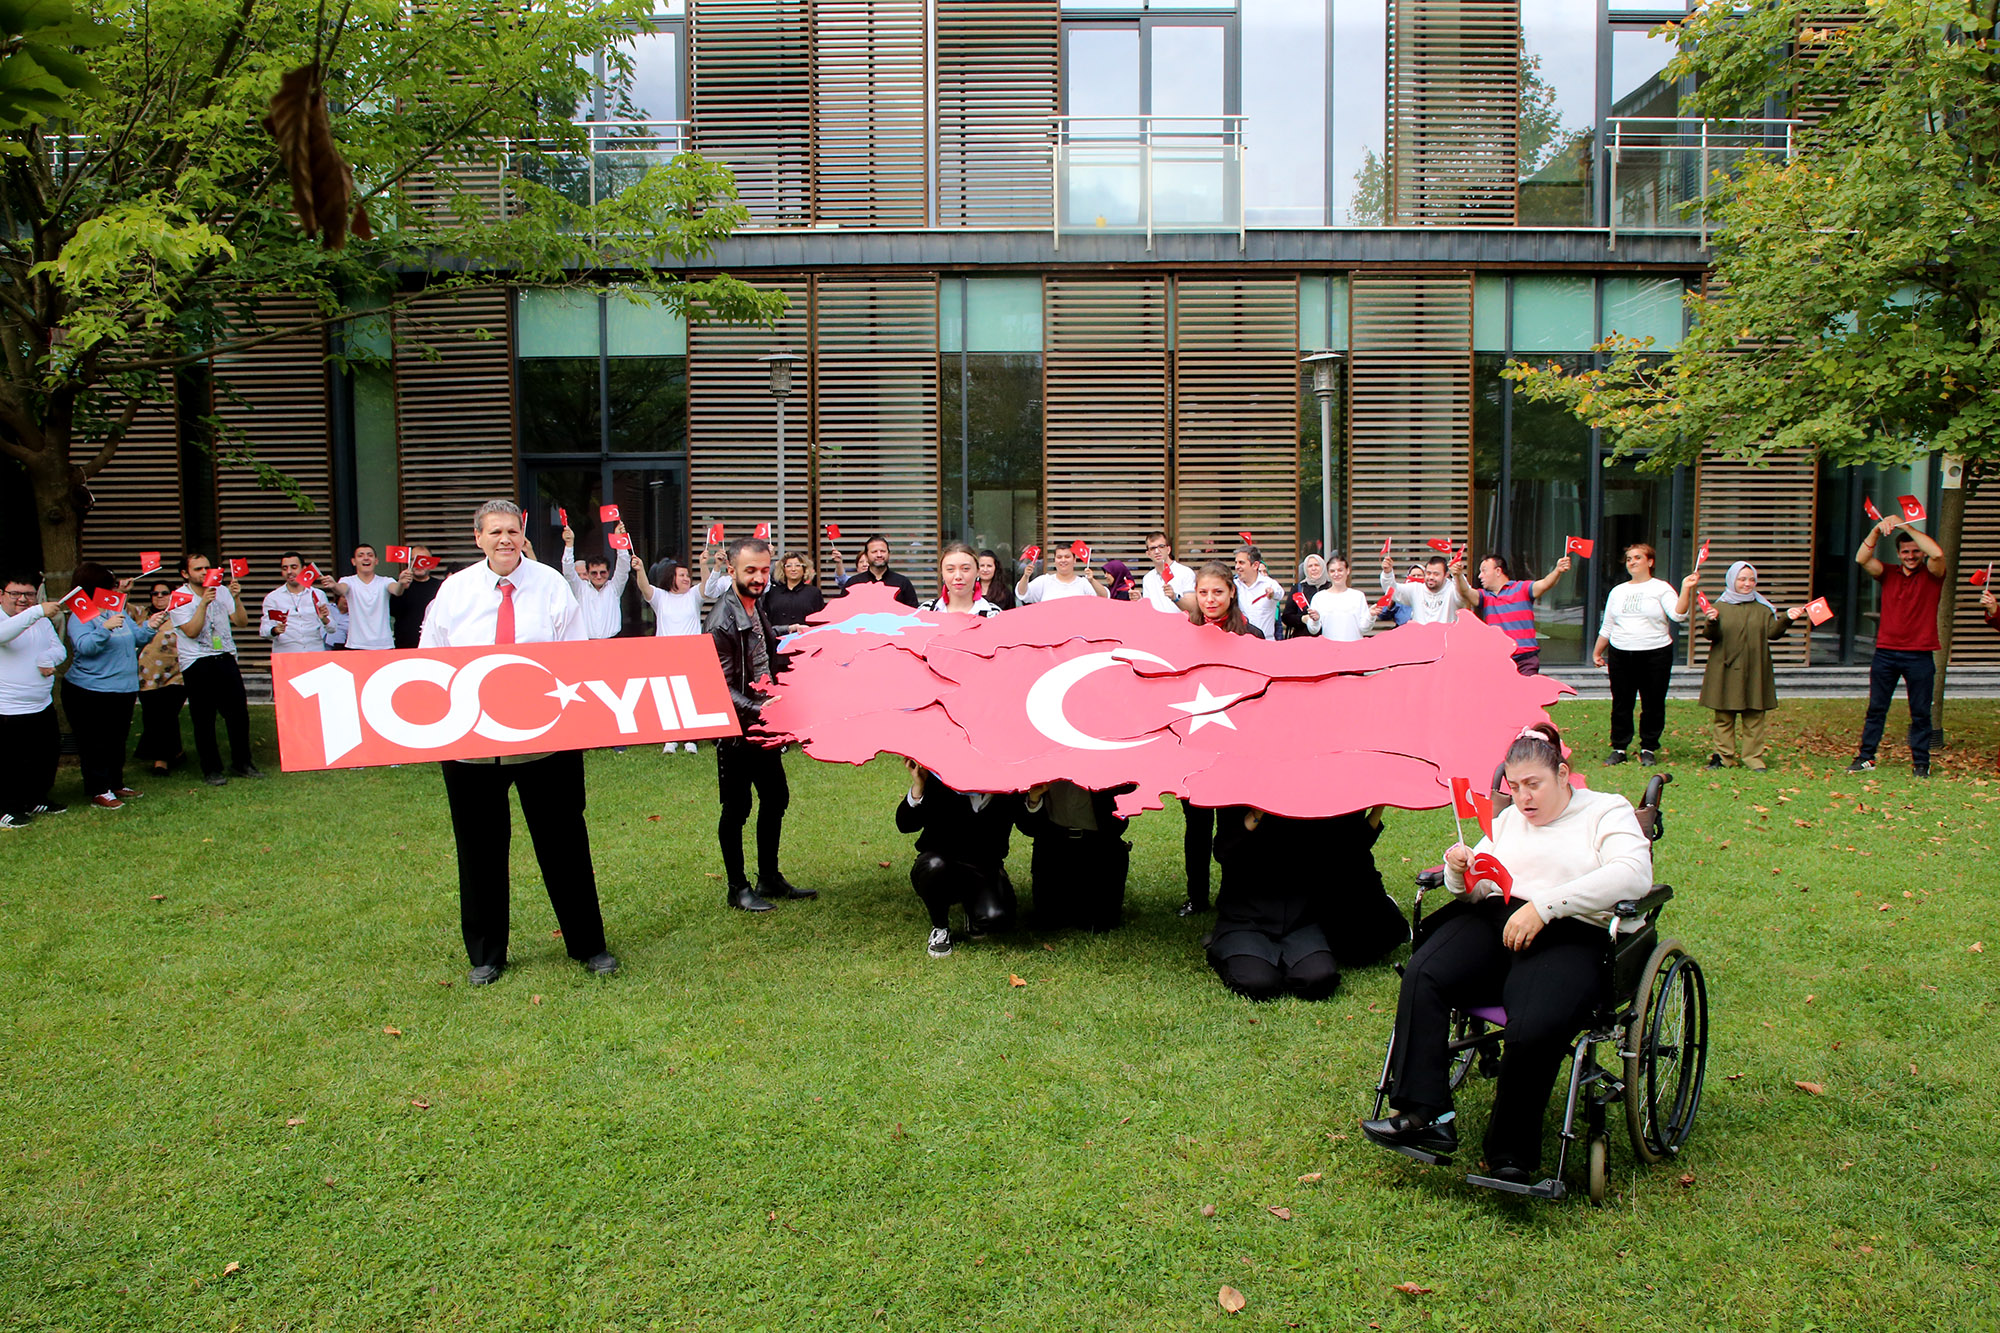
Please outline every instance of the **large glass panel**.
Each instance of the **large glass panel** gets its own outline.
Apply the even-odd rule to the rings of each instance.
[[[1225,29],[1219,25],[1159,24],[1150,26],[1152,114],[1158,117],[1188,116],[1208,120],[1225,112]]]
[[[1512,429],[1508,495],[1510,539],[1506,553],[1514,577],[1533,579],[1546,574],[1564,553],[1567,536],[1587,534],[1590,431],[1564,407],[1555,403],[1534,403],[1516,395],[1511,406]],[[1544,662],[1563,664],[1579,663],[1584,657],[1583,628],[1586,582],[1575,567],[1536,603],[1536,616]],[[1551,358],[1571,373],[1590,368],[1592,357],[1586,354]],[[1519,347],[1521,279],[1516,279],[1516,334]]]
[[[1325,515],[1322,499],[1325,481],[1331,481],[1333,536],[1332,553],[1349,556],[1341,529],[1345,505],[1346,463],[1342,443],[1344,436],[1346,378],[1343,366],[1336,369],[1333,393],[1325,410],[1330,417],[1333,451],[1328,472],[1323,475],[1321,459],[1322,441],[1322,409],[1317,395],[1312,391],[1312,366],[1301,366],[1299,395],[1299,533],[1302,550],[1324,549]]]
[[[601,420],[598,357],[594,354],[588,357],[524,359],[517,363],[519,429],[522,454],[579,453],[598,454],[601,449]]]
[[[517,316],[517,344],[521,358],[596,356],[599,345],[598,299],[594,293],[571,290],[525,290],[520,292]]]
[[[1672,34],[1637,28],[1613,28],[1612,33],[1612,83],[1610,91],[1611,116],[1616,117],[1670,118],[1678,116],[1678,90],[1675,84],[1664,82],[1659,77],[1678,50]]]
[[[607,352],[611,358],[632,357],[683,357],[687,351],[686,321],[659,302],[630,300],[615,293],[605,299]]]
[[[1475,277],[1473,312],[1473,346],[1476,351],[1507,351],[1506,324],[1506,279],[1499,275],[1482,274]]]
[[[1472,551],[1476,556],[1501,549],[1503,512],[1498,500],[1502,474],[1505,440],[1505,406],[1511,387],[1500,375],[1509,358],[1500,353],[1480,351],[1473,357],[1473,480]]]
[[[1380,225],[1387,219],[1384,169],[1387,38],[1385,4],[1342,1],[1334,8],[1333,139],[1332,181],[1334,225]]]
[[[1610,278],[1606,280],[1603,315],[1606,336],[1614,332],[1635,339],[1654,338],[1653,351],[1668,352],[1677,348],[1682,336],[1684,317],[1684,282],[1678,277],[1660,278]]]
[[[682,357],[626,358],[608,360],[606,368],[606,387],[610,410],[607,446],[612,453],[681,453],[686,448],[687,402],[686,359]]]
[[[660,466],[616,466],[612,473],[612,490],[607,502],[616,504],[633,542],[632,551],[652,570],[664,558],[686,559],[685,504],[685,468],[679,463]],[[628,580],[623,598],[623,636],[652,636],[653,617],[649,606],[638,595],[636,580]]]
[[[680,89],[682,74],[679,28],[636,33],[618,46],[630,58],[631,68],[624,72],[607,71],[606,90],[608,118],[614,120],[652,122],[680,120]]]
[[[1247,118],[1244,175],[1246,221],[1249,226],[1280,227],[1321,226],[1327,222],[1329,4],[1324,0],[1242,0],[1240,33],[1242,109]]]
[[[1513,298],[1512,349],[1517,352],[1582,351],[1595,346],[1594,279],[1587,277],[1549,276],[1518,276],[1512,280]]]
[[[941,488],[941,533],[948,539],[965,540],[976,549],[995,549],[1010,579],[1014,552],[1038,540],[1042,463],[1042,363],[1039,354],[974,353],[942,357],[940,366]]]
[[[1330,350],[1345,351],[1348,344],[1348,281],[1345,275],[1301,277],[1299,284],[1299,341],[1302,351]]]
[[[1217,25],[1156,25],[1150,27],[1152,176],[1153,225],[1217,225],[1237,214],[1230,181],[1237,148],[1220,118],[1225,110],[1225,29]]]
[[[1519,224],[1526,226],[1587,226],[1593,221],[1591,181],[1596,110],[1597,8],[1595,0],[1521,0],[1522,50],[1519,130]]]
[[[591,545],[584,542],[584,534],[591,534],[600,553],[605,549],[597,532],[597,516],[601,500],[601,474],[596,464],[549,467],[531,466],[527,469],[527,536],[541,561],[553,567],[559,565],[563,548],[561,515],[566,512],[578,537],[578,549],[588,552]]]
[[[1141,206],[1142,172],[1137,119],[1141,106],[1139,33],[1136,27],[1070,27],[1065,29],[1064,112],[1070,118],[1063,195],[1063,220],[1077,226],[1138,227],[1144,222]]]
[[[1626,578],[1622,568],[1623,552],[1629,545],[1643,543],[1652,545],[1656,552],[1655,574],[1676,583],[1678,572],[1692,566],[1679,564],[1680,544],[1672,527],[1673,473],[1641,473],[1634,459],[1605,465],[1601,471],[1601,512],[1594,560],[1576,562],[1571,575],[1583,589],[1589,579],[1590,605],[1599,611],[1612,586]],[[1703,566],[1706,574],[1713,566]]]
[[[978,278],[966,280],[966,350],[973,352],[1040,352],[1043,343],[1042,280],[1036,276],[1005,278]]]

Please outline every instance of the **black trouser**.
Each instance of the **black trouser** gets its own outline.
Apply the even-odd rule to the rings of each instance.
[[[1928,767],[1932,737],[1932,709],[1936,664],[1933,652],[1877,649],[1871,658],[1869,702],[1858,757],[1874,760],[1884,731],[1888,709],[1894,697],[1899,678],[1906,683],[1911,722],[1908,737],[1913,766]]]
[[[1013,929],[1016,920],[1017,898],[1003,866],[988,866],[950,860],[933,853],[919,853],[910,871],[913,888],[926,906],[933,928],[948,927],[950,905],[961,902],[965,905],[969,930],[976,935]]]
[[[86,796],[96,796],[124,788],[124,761],[137,692],[103,692],[72,684],[66,680],[63,687],[63,701],[77,744]]]
[[[1328,950],[1317,950],[1291,963],[1273,963],[1255,955],[1239,954],[1219,958],[1210,955],[1211,965],[1227,988],[1252,1000],[1270,1000],[1288,992],[1305,1001],[1328,998],[1339,987],[1340,975],[1335,959]]]
[[[135,756],[142,760],[160,763],[170,763],[182,754],[180,718],[186,695],[185,685],[175,684],[141,692],[138,702],[143,725]]]
[[[1633,722],[1634,700],[1639,700],[1639,745],[1642,750],[1657,751],[1660,745],[1665,719],[1665,705],[1674,659],[1675,648],[1671,644],[1655,649],[1627,651],[1607,645],[1606,658],[1611,694],[1610,746],[1619,752],[1628,749],[1634,734]]]
[[[1219,816],[1218,809],[1193,805],[1183,799],[1182,804],[1185,819],[1184,842],[1188,900],[1198,908],[1207,909],[1211,901],[1211,880],[1214,836]]]
[[[0,773],[0,812],[21,818],[29,815],[37,805],[46,803],[53,783],[58,759],[60,736],[56,710],[52,702],[39,712],[0,716]]]
[[[582,752],[570,751],[519,764],[445,761],[441,765],[456,840],[463,937],[472,967],[505,965],[509,934],[509,853],[512,825],[507,788],[515,787],[551,903],[569,956],[583,961],[605,950],[605,940],[586,823]]]
[[[774,886],[780,876],[779,855],[783,818],[790,799],[781,751],[736,738],[721,738],[716,744],[718,780],[721,806],[718,835],[725,867],[726,885],[731,889],[747,884],[741,832],[751,812],[753,787],[759,804],[756,835],[759,878]]]
[[[200,658],[182,669],[198,756],[204,776],[219,774],[223,768],[215,732],[215,718],[220,714],[227,730],[233,764],[239,770],[253,767],[245,690],[237,658],[226,652]]]
[[[1395,1027],[1393,1106],[1400,1111],[1439,1114],[1453,1106],[1448,1083],[1449,1016],[1452,1010],[1500,1004],[1507,1011],[1506,1038],[1484,1149],[1489,1166],[1514,1165],[1533,1172],[1541,1160],[1542,1124],[1558,1070],[1576,1035],[1587,1023],[1603,986],[1604,928],[1571,918],[1547,923],[1525,952],[1515,953],[1501,942],[1506,919],[1523,905],[1491,899],[1441,913],[1405,969]]]

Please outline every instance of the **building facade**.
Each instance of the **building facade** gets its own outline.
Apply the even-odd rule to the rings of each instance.
[[[1612,331],[1675,346],[1684,329],[1683,295],[1707,270],[1703,181],[1742,154],[1787,152],[1795,126],[1780,117],[1708,123],[1681,117],[1661,8],[1611,0],[685,0],[633,37],[631,75],[609,79],[588,108],[596,149],[550,184],[596,198],[684,148],[732,166],[751,219],[712,264],[791,300],[776,330],[693,324],[616,296],[497,291],[420,301],[397,330],[359,326],[346,335],[392,351],[389,369],[332,370],[323,334],[280,340],[182,379],[180,411],[144,418],[94,490],[85,554],[129,570],[139,550],[215,549],[252,558],[257,584],[289,547],[342,570],[353,542],[425,541],[449,561],[470,558],[469,511],[496,494],[523,500],[539,555],[556,558],[559,509],[577,524],[580,553],[603,551],[598,504],[617,503],[646,559],[686,555],[713,523],[738,536],[783,514],[782,548],[808,552],[830,582],[829,523],[847,557],[877,531],[923,586],[938,542],[959,537],[1002,553],[1076,539],[1138,565],[1146,531],[1167,528],[1183,560],[1231,550],[1248,530],[1282,577],[1308,548],[1353,552],[1370,582],[1385,540],[1403,562],[1443,536],[1538,575],[1580,534],[1599,548],[1538,607],[1545,663],[1584,663],[1624,543],[1650,541],[1677,580],[1703,537],[1721,558],[1751,558],[1781,605],[1827,595],[1837,619],[1778,645],[1797,664],[1861,662],[1873,646],[1874,588],[1852,565],[1864,498],[1936,497],[1936,467],[1836,469],[1806,458],[1642,472],[1562,411],[1517,397],[1499,372],[1510,357],[1586,365]],[[310,510],[201,450],[192,433],[206,410],[242,428],[261,458],[295,480]],[[1957,661],[2000,657],[1961,578]],[[779,411],[760,357],[781,347],[799,356],[783,415],[781,507]],[[2000,502],[1979,495],[1967,520],[1967,553],[2000,537]],[[1328,435],[1302,355],[1335,352]],[[505,163],[493,175],[493,207],[506,207]]]

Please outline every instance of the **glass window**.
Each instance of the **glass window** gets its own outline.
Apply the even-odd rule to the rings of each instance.
[[[1675,84],[1661,82],[1660,75],[1677,51],[1676,42],[1671,34],[1655,35],[1650,29],[1621,27],[1612,29],[1612,83],[1610,91],[1610,115],[1614,117],[1673,118],[1678,116],[1678,90]]]
[[[1326,225],[1327,217],[1327,162],[1329,131],[1328,74],[1328,0],[1243,0],[1241,17],[1242,109],[1247,118],[1244,178],[1246,221],[1249,226],[1290,227]]]
[[[955,353],[942,357],[940,371],[940,482],[942,497],[940,532],[945,539],[965,540],[977,550],[992,548],[999,557],[1004,578],[1015,578],[1014,554],[1039,539],[1043,444],[1042,359],[1038,353]]]
[[[1588,277],[1546,276],[1521,276],[1513,279],[1512,351],[1520,352],[1571,351],[1587,350],[1595,345],[1594,280]]]
[[[1473,348],[1479,352],[1499,352],[1507,350],[1506,303],[1506,279],[1498,275],[1481,274],[1475,278],[1473,294]]]
[[[1506,403],[1512,386],[1500,376],[1508,358],[1498,351],[1478,351],[1473,358],[1473,552],[1481,555],[1504,548],[1503,512],[1498,500],[1502,477],[1506,437]]]
[[[682,119],[680,89],[682,80],[681,31],[677,26],[638,33],[617,45],[631,62],[631,68],[623,73],[607,68],[605,95],[607,119],[631,121],[672,121]]]
[[[1150,26],[1152,113],[1157,116],[1217,117],[1225,112],[1225,29],[1219,25],[1161,24]]]
[[[1318,396],[1312,391],[1313,367],[1302,364],[1299,393],[1299,534],[1302,551],[1325,548],[1324,520],[1326,516],[1322,502],[1323,481],[1330,480],[1332,492],[1333,553],[1351,557],[1340,530],[1346,502],[1344,439],[1346,374],[1344,365],[1336,365],[1333,394],[1329,401],[1333,455],[1330,469],[1324,477],[1321,461],[1322,437],[1322,414]]]
[[[1682,336],[1684,310],[1683,305],[1684,283],[1679,277],[1667,278],[1610,278],[1605,281],[1603,316],[1606,336],[1614,332],[1633,338],[1653,337],[1653,351],[1666,352],[1676,349]]]
[[[965,320],[966,350],[970,352],[1041,352],[1043,335],[1042,282],[1038,277],[968,279],[965,284]]]
[[[1382,225],[1386,220],[1386,180],[1383,157],[1386,145],[1386,6],[1378,3],[1337,3],[1334,10],[1333,75],[1333,214],[1337,225]]]
[[[1593,221],[1592,189],[1598,28],[1596,0],[1521,0],[1522,49],[1519,133],[1519,224],[1526,226],[1586,226]]]
[[[659,302],[633,300],[613,293],[605,301],[607,353],[610,357],[685,357],[687,350],[686,321]]]
[[[1534,403],[1514,394],[1511,405],[1511,438],[1509,442],[1508,527],[1507,557],[1513,577],[1535,579],[1547,574],[1564,552],[1567,536],[1588,534],[1590,429],[1558,403]],[[1560,580],[1534,605],[1544,662],[1569,664],[1584,660],[1585,578],[1573,565],[1572,572]],[[1590,367],[1592,359],[1588,354],[1551,358],[1572,374]],[[1516,279],[1516,346],[1522,325],[1520,303],[1523,279]]]
[[[1141,110],[1139,33],[1136,27],[1071,26],[1065,30],[1065,113],[1070,116],[1119,116],[1136,114]]]
[[[598,298],[591,292],[570,290],[525,290],[520,293],[517,317],[517,344],[521,358],[596,356],[599,342]]]
[[[685,357],[626,357],[609,359],[605,365],[605,382],[610,414],[605,448],[614,453],[679,453],[685,451],[687,419],[687,378]]]
[[[581,453],[597,454],[601,449],[601,404],[597,355],[585,357],[556,357],[522,358],[517,365],[518,400],[517,407],[522,454]]]

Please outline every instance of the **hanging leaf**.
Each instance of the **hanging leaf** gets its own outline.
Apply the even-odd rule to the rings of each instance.
[[[365,239],[373,235],[364,207],[353,202],[353,176],[335,144],[318,67],[307,66],[285,73],[263,123],[274,138],[280,159],[293,186],[293,209],[308,237],[318,237],[327,250],[343,249],[350,232]]]

